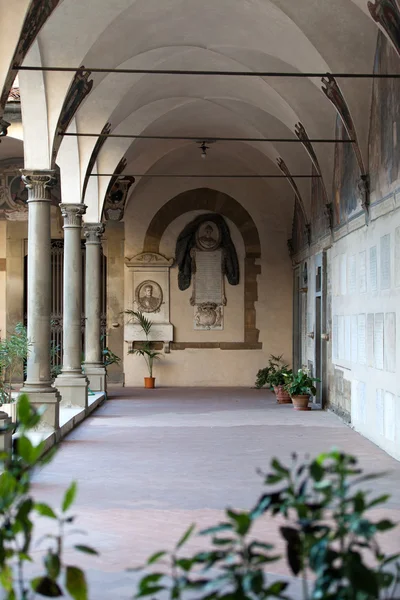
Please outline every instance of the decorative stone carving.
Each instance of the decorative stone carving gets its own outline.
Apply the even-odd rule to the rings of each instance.
[[[139,310],[143,312],[150,313],[159,312],[161,304],[163,303],[163,293],[159,284],[152,280],[145,280],[136,287],[135,294],[135,299]]]
[[[60,204],[61,213],[64,218],[64,228],[81,228],[82,224],[82,217],[85,213],[87,207],[82,204]]]
[[[376,22],[385,30],[397,52],[400,56],[400,12],[396,2],[396,0],[374,0],[374,2],[368,1],[367,5],[370,13],[375,22]]]
[[[357,184],[358,197],[359,197],[363,210],[368,214],[369,213],[370,199],[369,193],[370,193],[369,179],[369,175],[362,175],[358,181]]]
[[[86,240],[86,244],[96,244],[101,245],[101,239],[105,229],[104,225],[101,223],[85,223],[83,227],[84,232],[83,234]]]
[[[198,330],[223,330],[223,306],[215,303],[203,303],[201,304],[195,305],[194,320],[195,329]]]
[[[55,176],[55,171],[50,169],[47,173],[43,171],[37,171],[21,170],[22,180],[28,190],[28,197],[27,202],[38,201],[51,201],[51,194],[50,190],[54,185],[56,181]]]
[[[123,219],[128,192],[130,188],[135,181],[135,177],[128,176],[121,179],[118,176],[113,178],[106,194],[104,208],[104,217],[106,220],[119,221]]]
[[[133,257],[124,259],[130,273],[131,282],[128,288],[128,307],[148,314],[153,324],[150,335],[150,341],[163,341],[165,352],[169,352],[169,343],[173,341],[173,327],[170,321],[169,272],[174,260],[158,254],[150,252],[145,252]],[[125,325],[124,333],[126,342],[131,344],[137,341],[145,341],[145,337],[140,325],[129,320]]]

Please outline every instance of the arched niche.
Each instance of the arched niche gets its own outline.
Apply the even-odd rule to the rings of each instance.
[[[199,210],[203,210],[217,213],[231,220],[237,227],[243,239],[245,250],[244,289],[244,342],[186,343],[176,343],[171,345],[172,349],[182,349],[190,347],[219,347],[223,349],[261,349],[263,344],[259,342],[259,331],[256,327],[256,312],[255,303],[258,299],[258,289],[257,276],[261,273],[261,268],[256,262],[261,256],[261,249],[260,240],[257,228],[251,216],[239,202],[227,194],[208,188],[200,188],[186,191],[174,197],[160,208],[151,221],[146,232],[144,243],[143,252],[160,253],[160,241],[167,228],[173,221],[184,213]]]

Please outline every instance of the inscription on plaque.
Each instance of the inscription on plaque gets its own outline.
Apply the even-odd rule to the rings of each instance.
[[[395,266],[394,264],[395,270],[395,286],[398,287],[400,286],[400,227],[395,228]]]
[[[348,291],[350,295],[355,294],[356,290],[356,257],[357,256],[353,255],[349,257],[348,264]]]
[[[364,294],[367,290],[367,286],[366,263],[366,252],[364,251],[359,253],[359,292]]]
[[[342,295],[346,295],[347,289],[346,291],[347,277],[347,258],[345,254],[341,254],[343,255],[340,255],[340,294]]]
[[[358,320],[357,315],[352,315],[351,318],[351,361],[356,364],[358,359]]]
[[[374,364],[374,314],[367,314],[367,365],[373,368]]]
[[[357,391],[358,414],[358,418],[361,423],[366,423],[366,384],[363,382],[358,382]]]
[[[349,316],[345,316],[345,360],[347,361],[351,361],[351,317]]]
[[[362,365],[366,364],[366,318],[365,314],[359,314],[358,317],[358,364]]]
[[[377,289],[377,248],[378,247],[374,246],[370,248],[370,270],[369,268],[370,276],[370,287],[371,291],[376,291]]]
[[[195,292],[195,304],[201,304],[207,302],[211,302],[217,304],[223,304],[223,295],[222,260],[222,252],[220,249],[215,251],[205,252],[195,250],[196,273]]]
[[[380,369],[384,368],[384,313],[375,313],[374,332],[374,356],[375,368]]]
[[[385,314],[385,321],[384,344],[384,354],[385,370],[389,372],[396,372],[396,313],[393,312]]]
[[[385,433],[385,437],[391,441],[395,441],[396,416],[395,411],[395,395],[389,392],[385,392],[384,401],[384,411]]]
[[[380,246],[381,260],[380,258],[381,279],[380,277],[381,287],[382,290],[389,289],[391,285],[391,280],[390,247],[390,233],[381,237]]]
[[[338,316],[334,314],[333,319],[333,358],[334,360],[338,360]]]
[[[344,316],[339,316],[338,319],[338,338],[339,336],[338,351],[339,359],[343,359],[345,354],[344,350],[345,340]]]
[[[376,424],[377,430],[380,435],[384,435],[384,389],[376,389]]]

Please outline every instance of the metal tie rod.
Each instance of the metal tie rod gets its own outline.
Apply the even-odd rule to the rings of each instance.
[[[85,67],[53,67],[23,66],[13,65],[12,70],[15,71],[70,72],[78,72],[132,74],[174,75],[199,76],[226,76],[249,77],[276,77],[299,78],[322,78],[327,76],[331,76],[337,78],[349,78],[366,79],[370,78],[385,79],[396,79],[400,78],[400,73],[385,74],[381,73],[341,73],[319,72],[282,72],[260,71],[226,71],[192,70],[160,69],[136,69]]]
[[[134,174],[96,173],[91,173],[90,176],[95,177],[116,177],[121,180],[128,177],[141,178],[221,178],[225,179],[229,178],[236,179],[247,179],[270,178],[308,178],[321,177],[319,174],[315,175],[305,175],[301,174],[295,175],[274,174],[256,175],[230,174],[222,174],[218,175],[212,174],[208,175],[200,174]]]
[[[153,135],[131,134],[113,134],[91,133],[69,133],[61,133],[62,136],[81,137],[121,138],[152,140],[169,140],[190,141],[194,141],[198,142],[205,141],[206,143],[223,141],[244,142],[271,142],[294,143],[303,143],[304,141],[316,143],[354,143],[356,140],[346,139],[332,139],[328,138],[322,139],[312,138],[305,140],[297,138],[256,138],[234,137],[195,136],[169,136]]]

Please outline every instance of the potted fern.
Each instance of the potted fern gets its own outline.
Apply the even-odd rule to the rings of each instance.
[[[144,387],[148,389],[153,389],[155,386],[155,379],[153,376],[153,368],[154,360],[159,359],[162,353],[153,349],[153,345],[149,338],[151,330],[153,324],[151,320],[146,317],[141,311],[127,310],[124,312],[132,317],[135,322],[139,324],[145,336],[145,341],[142,342],[140,346],[136,348],[134,346],[127,352],[130,354],[135,354],[143,357],[145,361],[148,370],[149,376],[144,378]]]
[[[320,381],[319,379],[311,377],[308,369],[303,368],[298,370],[296,374],[292,374],[286,378],[286,389],[289,393],[292,399],[294,409],[300,411],[307,411],[312,409],[308,406],[311,395],[315,396],[316,392],[315,382]]]

